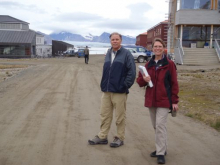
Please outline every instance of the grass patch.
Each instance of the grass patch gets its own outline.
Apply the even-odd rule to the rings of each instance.
[[[193,117],[193,115],[189,113],[184,114],[188,117],[194,118]]]
[[[201,74],[193,74],[192,76],[195,78],[199,78],[199,79],[203,78],[203,75]]]
[[[220,131],[220,116],[217,116],[213,114],[205,113],[205,112],[201,110],[197,110],[197,111],[191,109],[190,111],[185,114],[185,116],[195,119],[196,119],[203,122],[217,130]]]
[[[29,66],[26,65],[0,65],[0,69],[6,69],[19,68],[25,68]]]
[[[181,113],[188,117],[201,121],[219,131],[220,131],[220,84],[219,80],[220,74],[215,72],[216,73],[182,73],[180,79],[179,84],[180,92],[179,90],[180,103],[179,101],[180,113]]]
[[[219,131],[220,131],[220,120],[218,121],[217,121],[211,124],[212,127]]]

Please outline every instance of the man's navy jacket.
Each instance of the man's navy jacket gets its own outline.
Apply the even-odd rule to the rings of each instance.
[[[103,68],[103,73],[101,83],[100,85],[103,92],[123,93],[129,93],[129,88],[133,85],[136,75],[136,67],[133,56],[132,55],[129,50],[125,49],[126,48],[121,47],[116,53],[114,60],[111,64],[111,62],[112,56],[111,58],[112,48],[108,50],[108,51],[105,58],[105,62]]]

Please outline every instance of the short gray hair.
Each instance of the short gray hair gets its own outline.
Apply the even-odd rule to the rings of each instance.
[[[122,41],[122,35],[121,34],[117,32],[114,32],[110,34],[109,38],[111,38],[112,35],[118,35]]]

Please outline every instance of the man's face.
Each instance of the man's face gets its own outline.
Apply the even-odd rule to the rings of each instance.
[[[122,41],[119,35],[115,34],[111,36],[110,41],[111,39],[111,44],[114,51],[116,51],[121,47],[121,43]]]

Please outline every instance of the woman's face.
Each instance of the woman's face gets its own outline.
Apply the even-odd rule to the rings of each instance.
[[[155,56],[162,56],[163,52],[164,52],[164,48],[162,44],[159,42],[157,40],[154,44],[153,49],[153,53],[154,51]]]

